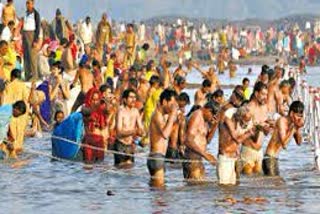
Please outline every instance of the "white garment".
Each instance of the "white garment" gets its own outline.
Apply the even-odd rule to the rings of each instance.
[[[25,15],[24,19],[23,30],[26,31],[35,31],[36,29],[35,14],[33,11],[32,13],[28,14]]]
[[[145,39],[145,35],[146,31],[145,26],[144,24],[141,24],[139,29],[139,33],[140,41],[144,41]]]
[[[232,119],[233,115],[236,113],[237,109],[238,108],[231,107],[233,108],[229,108],[225,113],[225,117],[230,118],[228,119]]]
[[[241,161],[243,161],[244,167],[247,163],[248,164],[252,167],[256,165],[254,164],[259,164],[257,165],[261,166],[263,158],[263,153],[262,149],[258,150],[256,150],[252,148],[244,146],[242,146],[241,151]]]
[[[236,158],[231,158],[224,155],[219,155],[218,159],[217,174],[218,179],[218,183],[224,185],[235,185],[236,183],[236,173],[235,168]]]
[[[4,41],[10,42],[12,38],[12,34],[8,26],[6,26],[3,30],[1,36],[1,40],[6,40]]]
[[[3,3],[0,2],[0,23],[2,23],[2,15],[4,6]]]
[[[90,22],[88,25],[84,22],[84,24],[83,22],[81,26],[80,35],[82,40],[85,45],[92,43],[93,32],[92,25]]]
[[[235,48],[232,48],[232,58],[235,60],[239,60],[240,54],[239,50]]]

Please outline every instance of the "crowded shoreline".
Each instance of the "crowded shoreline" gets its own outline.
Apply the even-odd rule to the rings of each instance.
[[[176,164],[183,173],[183,179],[194,182],[206,180],[205,161],[217,169],[217,184],[229,186],[238,185],[244,175],[280,177],[279,156],[293,138],[298,146],[307,144],[302,133],[305,123],[305,103],[295,94],[298,87],[295,76],[307,73],[306,66],[317,64],[318,37],[319,31],[316,25],[303,31],[295,25],[285,31],[277,31],[271,27],[265,36],[258,28],[254,33],[248,29],[237,30],[231,26],[209,30],[203,25],[198,31],[179,20],[173,27],[158,24],[148,37],[144,24],[115,24],[108,22],[108,14],[103,14],[95,32],[89,16],[75,26],[64,19],[61,9],[56,9],[56,17],[48,27],[34,7],[34,0],[26,0],[26,12],[23,19],[18,19],[13,1],[9,0],[2,10],[2,29],[0,45],[1,65],[0,73],[1,159],[17,160],[24,151],[25,138],[41,138],[43,132],[52,132],[52,157],[84,162],[86,169],[93,169],[95,165],[104,161],[106,151],[114,154],[114,165],[121,169],[134,167],[136,151],[139,147],[148,155],[146,167],[150,175],[150,185],[154,187],[165,187],[166,167]],[[251,57],[261,60],[272,59],[257,71],[248,70],[248,75],[258,74],[254,83],[247,78],[237,79],[237,62],[244,62]],[[187,85],[186,77],[192,72],[198,72],[204,79],[200,82]],[[184,90],[188,87],[197,88],[193,101]],[[222,76],[238,81],[234,86],[219,81]],[[219,145],[218,154],[211,154],[208,149],[210,143]],[[223,93],[226,87],[233,88],[229,98]],[[218,141],[211,142],[214,134],[218,134]],[[186,107],[192,103],[191,111],[187,112]],[[205,70],[203,60],[209,65]],[[295,61],[296,67],[288,66]],[[267,143],[266,150],[261,149]]]

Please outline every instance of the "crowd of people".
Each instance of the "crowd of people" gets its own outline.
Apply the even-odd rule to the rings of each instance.
[[[85,128],[81,151],[84,163],[91,164],[104,160],[104,150],[114,151],[114,165],[121,167],[134,166],[134,154],[138,146],[150,148],[147,164],[153,186],[163,186],[165,182],[165,164],[182,164],[184,179],[203,181],[205,177],[204,159],[217,167],[218,183],[224,185],[235,185],[241,173],[249,175],[254,174],[279,175],[278,156],[281,150],[285,149],[293,135],[298,145],[302,143],[301,129],[304,125],[303,111],[305,106],[299,101],[294,101],[292,94],[295,88],[295,81],[290,75],[289,69],[284,69],[284,61],[278,61],[274,68],[264,65],[251,93],[249,89],[249,79],[243,79],[242,84],[235,87],[229,99],[225,100],[217,71],[223,75],[224,70],[229,69],[231,78],[235,78],[237,68],[232,60],[232,53],[228,51],[228,46],[245,48],[247,53],[261,50],[279,34],[271,31],[265,35],[260,31],[255,32],[243,30],[239,32],[240,38],[234,39],[238,34],[236,30],[229,26],[218,31],[213,31],[207,45],[218,53],[218,60],[207,70],[203,70],[200,63],[193,58],[192,47],[198,40],[203,42],[203,36],[197,37],[194,27],[190,35],[181,21],[169,30],[160,24],[154,32],[154,44],[148,41],[144,23],[137,26],[133,24],[115,24],[109,22],[107,14],[103,14],[95,30],[89,16],[81,23],[73,25],[63,17],[60,9],[56,9],[56,16],[50,24],[42,19],[34,6],[34,0],[26,0],[26,11],[21,20],[16,14],[13,0],[8,0],[6,5],[2,6],[2,31],[0,45],[0,98],[2,107],[10,105],[12,109],[12,116],[9,123],[0,127],[7,135],[0,145],[3,158],[15,158],[22,152],[25,137],[40,137],[42,131],[50,132],[67,117],[75,112],[81,112]],[[192,70],[198,70],[203,76],[201,87],[196,91],[193,102],[185,91],[187,74]],[[217,158],[209,152],[208,147],[216,131],[219,135],[218,139],[219,149]],[[179,65],[175,68],[169,55],[170,51],[176,51]],[[264,154],[261,148],[268,134],[272,135]],[[74,102],[69,105],[75,90],[79,91]],[[292,42],[292,52],[301,47]],[[186,112],[186,106],[194,103],[190,112]],[[229,66],[223,67],[227,58]],[[284,44],[283,51],[287,50]]]

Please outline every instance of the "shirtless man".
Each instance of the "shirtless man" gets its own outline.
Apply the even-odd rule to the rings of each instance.
[[[278,67],[275,67],[275,73],[273,77],[269,82],[268,85],[268,109],[270,113],[276,113],[278,109],[277,106],[276,94],[277,90],[279,87],[280,80],[282,76],[283,71],[282,68]]]
[[[216,117],[219,110],[218,105],[212,102],[208,102],[205,106],[193,112],[188,122],[187,128],[187,132],[185,144],[186,147],[184,156],[187,161],[183,163],[183,170],[184,178],[187,179],[197,180],[201,181],[205,176],[205,170],[204,166],[202,162],[202,158],[206,159],[210,164],[215,165],[216,163],[216,158],[211,154],[207,150],[207,146],[210,142],[213,136],[218,124]]]
[[[284,80],[280,83],[279,90],[278,89],[275,95],[276,97],[277,108],[277,112],[282,116],[286,116],[288,114],[290,103],[291,105],[292,99],[290,93],[291,86],[288,80]]]
[[[169,143],[168,148],[166,154],[166,158],[171,159],[180,159],[181,156],[184,152],[184,145],[186,134],[186,122],[185,111],[185,107],[190,104],[190,99],[187,93],[183,92],[182,93],[178,95],[177,100],[179,108],[178,113],[178,118],[176,122],[174,123],[172,131],[170,135]]]
[[[202,87],[196,91],[195,96],[194,105],[204,106],[207,101],[206,96],[209,92],[210,94],[211,86],[212,85],[210,80],[206,79],[202,82]]]
[[[230,119],[235,112],[236,108],[239,108],[244,100],[244,96],[242,86],[238,85],[237,85],[233,91],[228,102],[224,105],[222,107],[219,114],[219,118],[220,122],[224,122],[224,121],[226,117]]]
[[[168,141],[174,124],[177,119],[178,115],[178,107],[176,99],[176,93],[172,90],[166,89],[161,93],[160,98],[159,104],[156,109],[152,117],[150,125],[150,151],[149,158],[147,162],[148,169],[151,177],[151,185],[153,186],[160,187],[164,186],[165,167],[164,160],[168,145]]]
[[[246,104],[238,108],[236,111],[231,117],[230,121],[226,120],[220,124],[219,129],[219,159],[217,171],[218,180],[219,184],[224,185],[235,185],[237,176],[236,169],[236,164],[239,154],[239,145],[247,139],[256,135],[255,129],[252,122],[252,116]]]
[[[276,123],[274,131],[272,137],[269,142],[263,161],[263,170],[265,175],[272,176],[279,176],[280,172],[279,173],[278,155],[282,149],[286,149],[289,142],[292,136],[293,136],[297,144],[297,145],[301,145],[302,141],[302,137],[301,130],[304,125],[304,117],[303,119],[304,106],[302,102],[298,101],[294,101],[290,106],[289,112],[287,116],[283,116],[278,119]]]
[[[78,80],[80,80],[81,88],[81,90],[72,108],[72,112],[75,112],[84,102],[86,94],[93,86],[94,84],[94,77],[89,68],[89,60],[84,56],[79,64],[79,68],[77,72],[74,80],[72,84],[71,83],[71,88],[76,84]]]
[[[179,95],[182,91],[183,90],[185,89],[186,85],[186,79],[183,77],[178,75],[174,77],[173,90],[175,90],[175,92]]]
[[[214,67],[209,67],[208,71],[204,71],[199,67],[201,66],[199,66],[194,63],[192,64],[194,68],[198,70],[202,75],[203,79],[207,79],[210,80],[212,85],[211,86],[211,92],[215,91],[218,88],[220,88],[220,84],[221,85],[218,77],[215,73],[215,71]]]
[[[150,88],[150,85],[148,81],[145,76],[145,74],[142,74],[139,79],[140,81],[139,80],[139,85],[137,91],[138,97],[139,95],[139,100],[143,103],[145,103],[147,99],[148,95],[148,92]]]
[[[266,134],[270,132],[273,126],[274,121],[270,118],[268,118],[268,109],[266,104],[267,100],[267,86],[261,82],[257,82],[254,87],[253,93],[250,100],[248,104],[249,111],[253,118],[253,123],[258,127]],[[260,132],[255,138],[249,138],[244,141],[241,150],[241,158],[243,166],[243,173],[244,173],[249,175],[253,173],[260,173],[262,169],[262,160],[263,156],[262,152],[263,134],[264,133]]]
[[[116,152],[128,154],[129,155],[118,154],[114,154],[115,165],[119,166],[128,165],[132,165],[135,159],[131,156],[134,154],[134,142],[135,138],[144,136],[145,132],[138,109],[135,107],[137,96],[135,91],[131,89],[127,89],[123,92],[122,97],[123,104],[119,107],[116,118],[116,139],[114,149]]]

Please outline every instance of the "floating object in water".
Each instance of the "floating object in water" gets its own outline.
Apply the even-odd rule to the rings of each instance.
[[[110,190],[108,190],[106,194],[109,196],[114,196],[115,195],[114,192],[113,192]]]
[[[83,137],[84,124],[83,123],[83,117],[81,113],[77,112],[72,114],[68,117],[60,124],[54,129],[52,137],[52,156],[66,159],[71,160],[75,159],[80,149],[80,145],[82,141]],[[77,142],[75,143],[70,143],[72,142]]]

